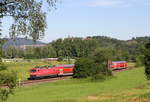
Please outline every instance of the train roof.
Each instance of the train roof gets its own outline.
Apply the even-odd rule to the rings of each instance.
[[[56,65],[56,67],[61,67],[59,66],[66,67],[74,66],[74,64],[63,64],[61,65]]]
[[[43,69],[48,68],[61,67],[73,67],[75,65],[73,64],[61,64],[59,65],[52,65],[54,66],[49,65],[37,66],[36,66],[32,69]]]
[[[38,69],[47,68],[52,68],[54,66],[44,65],[42,66],[36,66],[33,68],[40,68]]]
[[[127,61],[112,61],[112,63],[127,63]]]

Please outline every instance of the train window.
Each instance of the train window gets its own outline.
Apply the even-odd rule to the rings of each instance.
[[[64,68],[73,68],[75,66],[64,66]]]
[[[48,66],[48,68],[55,68],[52,66]]]
[[[32,72],[36,72],[36,70],[34,69],[32,70],[30,71]]]

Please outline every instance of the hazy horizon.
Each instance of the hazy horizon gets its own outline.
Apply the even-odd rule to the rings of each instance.
[[[96,35],[90,36],[91,35],[87,36],[71,36],[60,38],[55,39],[50,41],[45,42],[44,39],[38,40],[36,41],[41,41],[45,43],[49,43],[53,41],[55,41],[59,39],[63,39],[71,37],[70,38],[74,37],[72,38],[84,38],[98,36],[102,36],[109,37],[114,39],[128,41],[126,40],[131,40],[132,38],[143,37],[150,37],[150,36],[136,36],[138,37],[134,36],[136,37],[132,37],[128,39],[123,40],[125,39],[121,39],[113,37],[112,37],[105,35]],[[11,39],[9,37],[4,37],[2,38],[6,38]],[[26,38],[24,37],[15,37],[18,38]],[[29,38],[27,39],[31,39],[33,38]]]

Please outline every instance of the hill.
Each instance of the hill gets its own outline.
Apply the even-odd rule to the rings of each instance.
[[[7,48],[10,46],[19,47],[23,49],[26,49],[26,47],[32,47],[27,50],[21,51],[16,51],[16,49],[9,49],[7,52],[5,49],[4,54],[4,58],[29,58],[26,56],[30,56],[30,58],[44,58],[53,57],[72,58],[77,58],[90,56],[96,49],[101,48],[101,49],[106,48],[111,51],[114,59],[111,60],[117,60],[136,61],[136,59],[144,60],[143,59],[143,52],[144,46],[150,39],[150,37],[139,37],[133,38],[129,40],[120,40],[113,38],[105,36],[93,36],[84,38],[75,37],[71,37],[63,39],[58,39],[49,43],[50,44],[46,44],[42,42],[38,41],[36,43],[31,40],[32,39],[17,38],[14,40],[10,39],[4,44],[3,48]],[[39,48],[34,48],[34,47],[38,47]],[[46,47],[41,47],[44,46]]]
[[[89,55],[96,49],[100,47],[101,48],[107,48],[111,50],[113,50],[113,54],[116,58],[118,60],[131,60],[135,61],[136,57],[140,55],[142,55],[142,51],[144,47],[144,46],[150,39],[150,37],[141,37],[133,38],[130,40],[120,40],[113,38],[105,36],[91,36],[93,37],[81,38],[73,37],[71,38],[59,39],[48,44],[50,45],[55,49],[57,56],[61,56],[66,57],[64,56],[77,57],[85,57]]]
[[[8,48],[11,46],[12,47],[19,47],[22,48],[20,47],[34,46],[43,46],[47,44],[40,41],[35,42],[31,39],[21,38],[16,38],[14,39],[7,39],[3,46],[3,49],[7,49]]]

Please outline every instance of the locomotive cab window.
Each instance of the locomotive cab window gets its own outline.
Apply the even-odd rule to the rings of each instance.
[[[36,72],[36,70],[34,69],[32,70],[30,71],[32,72]]]
[[[75,66],[73,65],[68,65],[64,66],[64,68],[73,68]]]

